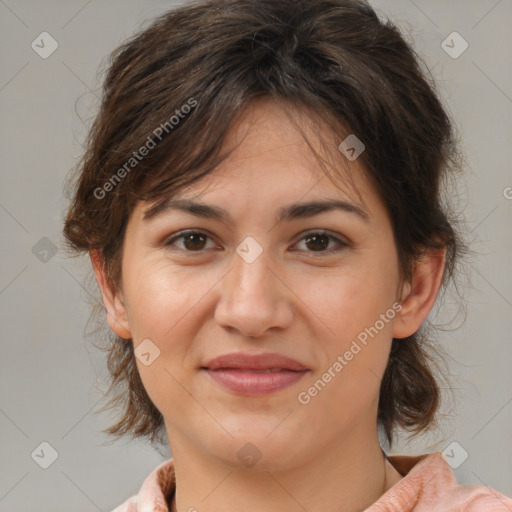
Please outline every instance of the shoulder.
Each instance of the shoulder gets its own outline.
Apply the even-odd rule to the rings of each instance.
[[[144,481],[138,493],[132,496],[111,512],[138,512],[142,510],[152,510],[156,512],[168,512],[169,509],[167,505],[168,499],[174,493],[175,487],[175,480],[174,463],[171,458],[158,466],[150,473]]]
[[[474,485],[458,485],[452,470],[441,452],[435,452],[414,457],[401,455],[389,456],[388,459],[398,472],[404,476],[376,502],[365,512],[397,512],[406,510],[416,512],[512,512],[512,499],[489,487]]]
[[[489,487],[481,485],[458,485],[449,492],[439,505],[434,510],[435,512],[448,511],[475,512],[512,512],[512,499]]]
[[[112,512],[137,512],[137,495],[135,495],[129,498],[119,506],[112,510]]]

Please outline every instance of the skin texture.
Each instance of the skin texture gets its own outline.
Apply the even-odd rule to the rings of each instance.
[[[163,414],[176,469],[177,489],[173,510],[185,511],[192,507],[203,512],[225,510],[319,511],[358,511],[370,505],[401,478],[386,460],[378,442],[376,421],[380,381],[385,369],[393,337],[401,339],[417,331],[433,306],[439,290],[444,263],[444,251],[431,252],[417,263],[412,282],[400,284],[397,255],[390,221],[384,205],[362,173],[357,161],[349,162],[360,197],[348,186],[336,185],[325,176],[300,133],[281,109],[269,100],[254,101],[227,136],[226,147],[239,144],[231,155],[212,173],[178,194],[229,210],[234,224],[196,217],[184,212],[170,211],[146,223],[141,217],[148,204],[139,203],[129,219],[123,248],[122,289],[115,293],[108,287],[98,254],[90,253],[112,330],[137,345],[149,338],[161,352],[149,367],[136,360],[142,381],[154,404]],[[256,353],[275,352],[297,359],[311,370],[293,386],[263,397],[247,397],[221,388],[200,367],[213,357],[234,352]],[[326,386],[305,405],[296,399],[330,368],[364,329],[374,325],[397,301],[402,307]],[[367,210],[369,223],[348,212],[334,210],[311,217],[276,223],[278,209],[290,203],[330,198],[346,200]],[[248,235],[254,238],[264,251],[250,264],[240,257],[235,250]],[[236,454],[248,441],[258,448],[262,458],[252,467],[246,467]],[[184,229],[198,229],[210,237],[189,243],[183,237],[166,247],[163,242]],[[303,237],[321,229],[349,245],[340,247],[333,238],[325,249]],[[311,131],[312,141],[329,140],[329,133]]]

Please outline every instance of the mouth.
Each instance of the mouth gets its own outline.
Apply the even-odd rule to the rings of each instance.
[[[276,392],[286,388],[298,382],[310,369],[296,360],[277,354],[268,353],[255,355],[251,354],[234,353],[218,357],[210,361],[201,367],[212,379],[219,386],[236,394],[251,396],[260,396]]]

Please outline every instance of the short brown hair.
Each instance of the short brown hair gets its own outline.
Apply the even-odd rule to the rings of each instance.
[[[227,132],[241,110],[251,101],[264,96],[332,121],[333,130],[343,127],[365,142],[366,148],[359,158],[390,214],[402,277],[410,278],[412,265],[425,249],[447,248],[443,286],[453,277],[456,264],[466,247],[441,197],[443,181],[462,169],[453,123],[438,97],[432,77],[421,69],[422,60],[390,21],[382,21],[367,2],[359,0],[201,0],[166,12],[113,52],[103,86],[101,108],[90,131],[84,153],[70,187],[73,193],[64,228],[67,245],[74,252],[100,250],[111,287],[116,290],[120,284],[121,253],[127,221],[138,199],[157,203],[212,171],[224,157],[219,152]],[[377,421],[391,444],[395,426],[417,433],[434,425],[441,392],[433,371],[434,363],[425,325],[421,330],[405,339],[394,340],[381,386]],[[137,370],[132,341],[123,340],[109,332],[108,368],[111,375],[110,406],[124,409],[118,421],[105,431],[118,438],[126,434],[153,439],[162,434],[163,418],[146,393]],[[159,142],[140,160],[133,154],[157,137]]]

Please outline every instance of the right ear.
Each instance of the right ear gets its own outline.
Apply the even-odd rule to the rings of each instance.
[[[107,312],[107,320],[112,331],[120,337],[124,339],[131,339],[132,337],[127,318],[126,309],[121,293],[116,293],[110,288],[106,274],[103,258],[99,250],[90,250],[89,253],[97,282],[102,294],[103,302]]]

